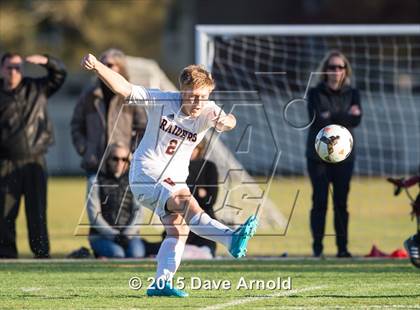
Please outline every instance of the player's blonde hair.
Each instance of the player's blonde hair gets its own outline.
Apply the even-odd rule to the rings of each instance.
[[[199,88],[206,87],[211,88],[212,91],[215,87],[215,83],[212,76],[203,66],[199,65],[189,65],[182,70],[179,77],[179,83],[181,90],[187,87],[192,88]]]
[[[345,85],[350,85],[351,83],[352,69],[349,61],[345,55],[341,52],[337,50],[331,50],[325,55],[320,64],[317,70],[317,72],[327,72],[327,69],[330,59],[334,57],[338,57],[342,59],[345,65],[345,75],[343,83]],[[328,78],[328,74],[320,74],[319,77],[319,81],[326,82]]]

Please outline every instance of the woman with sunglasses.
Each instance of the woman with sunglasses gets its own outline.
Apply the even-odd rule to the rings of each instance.
[[[314,148],[315,138],[320,129],[331,124],[336,124],[344,126],[351,131],[354,127],[358,126],[361,120],[362,113],[359,91],[351,86],[350,81],[352,72],[350,64],[346,57],[340,51],[331,51],[323,59],[318,70],[320,79],[319,83],[308,91],[308,110],[310,119],[314,120],[309,129],[306,152],[308,171],[313,189],[312,200],[312,207],[310,215],[310,222],[313,241],[312,248],[314,257],[323,257],[323,239],[325,231],[325,225],[330,183],[332,184],[332,194],[334,209],[334,226],[336,234],[337,257],[352,257],[347,247],[348,241],[348,229],[349,215],[347,209],[347,202],[354,165],[354,151],[345,161],[335,164],[323,162],[316,153]]]
[[[105,169],[98,174],[97,183],[92,187],[87,204],[87,212],[90,224],[89,242],[94,253],[95,257],[108,258],[137,258],[144,257],[145,253],[144,245],[138,234],[138,226],[135,225],[139,214],[139,205],[131,192],[127,190],[129,183],[128,173],[131,156],[129,148],[125,145],[121,143],[114,143],[109,148],[109,154],[106,158],[105,165]]]

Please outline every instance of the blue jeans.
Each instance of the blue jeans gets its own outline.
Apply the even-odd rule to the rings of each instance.
[[[139,237],[134,237],[130,239],[128,245],[125,249],[118,244],[111,240],[101,236],[93,235],[95,236],[89,236],[89,242],[93,251],[96,255],[100,257],[117,258],[140,258],[145,256],[145,248],[143,243]]]

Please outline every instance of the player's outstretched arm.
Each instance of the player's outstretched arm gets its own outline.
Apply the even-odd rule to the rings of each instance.
[[[123,76],[109,68],[97,60],[95,56],[91,54],[87,54],[87,55],[83,57],[81,64],[82,67],[87,70],[93,70],[104,83],[116,94],[124,97],[125,98],[131,94],[132,84],[127,81]]]

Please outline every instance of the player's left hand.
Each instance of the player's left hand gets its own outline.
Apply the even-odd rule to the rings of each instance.
[[[216,130],[221,131],[221,132],[224,131],[233,129],[236,125],[236,118],[231,114],[227,114],[229,115],[221,116],[215,116],[212,120],[213,123]]]
[[[46,56],[35,54],[36,55],[31,55],[26,57],[25,59],[26,61],[27,62],[38,65],[44,65],[48,63],[48,58]]]

